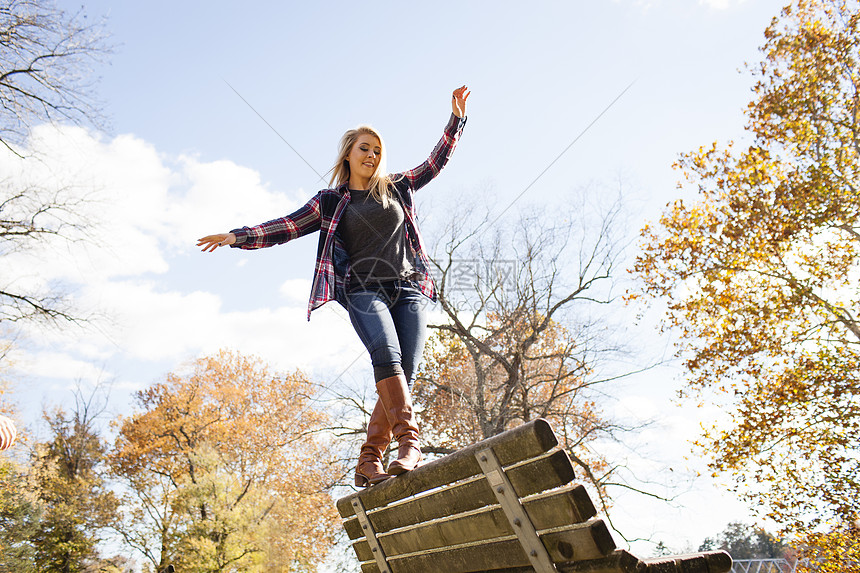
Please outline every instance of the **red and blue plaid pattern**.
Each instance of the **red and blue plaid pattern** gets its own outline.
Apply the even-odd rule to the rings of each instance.
[[[308,321],[312,311],[331,300],[338,299],[345,290],[349,269],[346,252],[336,232],[338,223],[350,200],[350,194],[346,182],[336,188],[322,190],[292,214],[266,222],[260,225],[232,230],[236,237],[233,247],[245,249],[265,248],[321,230],[308,309]],[[395,195],[404,207],[406,236],[415,253],[416,270],[422,275],[418,282],[423,294],[436,301],[435,288],[430,271],[430,265],[417,223],[413,194],[432,180],[446,164],[455,148],[466,122],[466,118],[459,118],[452,114],[446,126],[442,137],[426,161],[414,169],[392,176]]]

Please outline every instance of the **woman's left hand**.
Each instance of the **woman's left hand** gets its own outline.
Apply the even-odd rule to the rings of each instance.
[[[452,100],[452,111],[454,115],[460,118],[464,117],[466,113],[466,101],[471,92],[467,90],[465,85],[453,91]]]

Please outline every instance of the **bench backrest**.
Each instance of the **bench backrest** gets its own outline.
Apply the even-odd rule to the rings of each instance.
[[[549,424],[541,418],[428,463],[414,470],[338,500],[337,506],[364,573],[425,573],[438,570],[446,573],[535,571],[542,573],[573,571],[633,572],[646,570],[714,573],[730,570],[731,558],[726,569],[721,556],[699,559],[706,569],[684,567],[680,561],[670,570],[662,560],[651,565],[623,551],[618,551],[605,523],[596,517],[596,510],[583,486],[570,484],[575,475],[567,452],[557,448],[558,442]]]

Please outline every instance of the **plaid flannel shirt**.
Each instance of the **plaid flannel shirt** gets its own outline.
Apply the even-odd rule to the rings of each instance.
[[[336,232],[338,224],[351,198],[346,182],[333,189],[321,190],[303,206],[291,214],[253,227],[244,227],[232,230],[236,237],[235,248],[252,249],[268,247],[286,242],[319,230],[320,234],[308,310],[308,321],[313,310],[333,299],[345,304],[345,292],[350,269],[347,252]],[[452,113],[441,138],[426,161],[414,169],[390,176],[395,185],[392,191],[404,208],[406,237],[415,255],[415,265],[420,277],[418,284],[422,292],[435,302],[436,298],[435,285],[430,271],[431,267],[417,223],[413,193],[430,182],[446,164],[455,148],[466,122],[466,118],[458,118]]]

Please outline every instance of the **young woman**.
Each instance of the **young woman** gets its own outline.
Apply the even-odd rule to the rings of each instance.
[[[379,133],[365,125],[343,134],[329,188],[318,192],[308,203],[290,215],[252,227],[245,227],[201,238],[197,245],[210,252],[223,245],[251,250],[282,243],[319,230],[320,234],[308,313],[331,300],[336,300],[348,310],[350,320],[371,357],[378,397],[368,425],[366,442],[362,445],[355,476],[355,486],[365,487],[414,469],[422,459],[410,392],[426,338],[426,302],[435,299],[435,288],[430,273],[430,266],[417,224],[413,193],[431,181],[447,163],[466,124],[466,101],[470,93],[464,85],[452,93],[452,112],[442,137],[427,160],[412,170],[388,176],[385,167],[385,146]],[[399,444],[398,458],[385,469],[381,459],[393,436]]]

